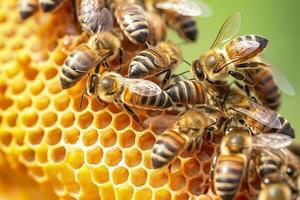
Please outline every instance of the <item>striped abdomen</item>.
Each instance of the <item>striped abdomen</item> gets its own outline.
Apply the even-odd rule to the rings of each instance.
[[[86,44],[82,44],[72,51],[71,53],[66,59],[62,68],[62,69],[60,77],[61,83],[62,88],[65,89],[69,88],[73,86],[86,74],[87,74],[90,68],[95,67],[96,63],[98,65],[99,57],[95,51],[89,48]]]
[[[122,4],[116,8],[115,15],[115,16],[120,27],[123,31],[127,38],[132,42],[136,44],[143,43],[141,44],[145,43],[149,33],[148,26],[148,22],[147,24],[145,12],[142,7],[132,4]]]
[[[258,68],[256,69],[250,69],[246,70],[246,71],[250,77],[254,80],[255,84],[253,88],[256,95],[263,105],[273,110],[278,110],[279,107],[281,103],[281,92],[279,88],[276,84],[274,80],[273,76],[270,70],[265,68]]]
[[[48,12],[52,11],[56,8],[57,8],[59,4],[60,4],[65,0],[39,0],[40,5],[42,9],[44,12]]]
[[[181,37],[188,41],[195,41],[197,40],[198,32],[196,21],[193,17],[189,16],[180,15],[180,14],[170,11],[165,11],[165,17],[167,22],[169,26],[175,30]]]
[[[183,134],[179,133],[177,129],[168,129],[160,136],[159,137],[155,144],[153,148],[152,155],[151,153],[152,164],[154,168],[159,168],[164,166],[172,161],[176,156],[180,154],[180,153],[184,148],[187,142],[187,140],[184,136]]]
[[[273,156],[266,152],[261,151],[258,155],[257,166],[258,172],[261,178],[264,178],[273,173],[279,173],[281,163],[281,159],[275,155]]]
[[[153,96],[142,96],[138,94],[132,92],[126,87],[125,87],[121,95],[121,100],[126,104],[132,107],[143,109],[158,110],[163,110],[172,107],[173,104],[171,98],[165,93],[167,92],[162,91],[158,94]]]
[[[37,2],[38,4],[37,0],[20,0],[20,8],[19,6],[20,11],[20,15],[23,20],[29,17],[34,13],[37,8]]]
[[[259,53],[262,52],[267,45],[269,41],[265,38],[261,36],[255,35],[244,35],[236,38],[230,41],[226,46],[226,50],[229,57],[233,59],[239,58],[239,61],[244,61],[254,57]],[[259,43],[258,47],[250,42],[254,42],[252,41]],[[246,48],[248,52],[244,52]],[[246,43],[249,42],[249,44]]]
[[[239,190],[246,168],[246,162],[244,158],[242,156],[238,155],[220,155],[217,161],[215,170],[214,179],[214,185],[217,195],[221,197],[224,200],[232,200],[235,196]]]
[[[101,11],[104,7],[104,0],[80,0],[80,2],[76,7],[76,9],[78,20],[84,30],[90,35],[94,34],[98,31],[100,23],[99,23],[101,15]]]
[[[173,85],[166,89],[166,92],[171,98],[174,103],[186,105],[191,105],[204,104],[206,101],[205,91],[204,87],[202,83],[198,81],[191,81],[185,80],[187,81],[181,81],[177,82]]]
[[[142,51],[137,55],[135,57],[131,62],[129,66],[128,73],[128,77],[131,78],[145,78],[153,76],[158,74],[163,71],[167,69],[167,63],[165,59],[157,52],[151,49],[146,49]],[[156,60],[159,60],[160,63],[166,63],[166,66],[159,66]]]

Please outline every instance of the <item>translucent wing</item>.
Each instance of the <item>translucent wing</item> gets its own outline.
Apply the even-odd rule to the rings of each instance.
[[[107,8],[103,8],[101,11],[98,21],[98,33],[106,31],[110,31],[112,29],[113,25],[113,18],[111,13]]]
[[[278,149],[286,147],[292,144],[293,139],[287,135],[275,133],[270,133],[266,134],[260,134],[254,137],[253,136],[253,140],[251,146],[255,147],[266,148]]]
[[[165,56],[164,58],[162,53],[161,55],[159,48],[158,48],[155,46],[148,44],[147,46],[149,50],[150,48],[151,52],[152,50],[155,55],[156,53],[156,56],[154,56],[154,61],[152,61],[156,64],[155,65],[163,67],[166,67],[167,63],[166,65],[167,61],[165,60]]]
[[[281,129],[282,125],[277,113],[276,112],[265,107],[261,105],[256,103],[253,101],[249,100],[249,106],[251,110],[249,110],[245,108],[239,107],[235,107],[234,110],[235,110],[246,115],[255,120],[271,128]]]
[[[216,38],[211,47],[211,49],[217,46],[222,43],[224,43],[231,39],[235,34],[237,34],[240,28],[241,21],[241,17],[240,13],[236,13],[234,14],[228,18],[227,19],[222,26]]]
[[[118,79],[122,81],[124,84],[128,86],[128,89],[134,93],[135,93],[142,96],[154,96],[160,94],[162,91],[160,87],[154,83],[148,80],[140,79],[134,79],[124,78],[118,77]]]
[[[289,81],[287,79],[278,69],[275,68],[277,67],[272,66],[271,68],[271,72],[274,78],[274,80],[277,85],[282,91],[291,96],[294,96],[295,94],[294,88],[293,87]]]
[[[164,114],[166,115],[162,115],[149,118],[144,121],[144,124],[148,126],[152,124],[154,126],[166,129],[172,127],[175,123],[180,117],[179,115],[172,115]]]
[[[158,2],[156,5],[157,8],[167,10],[172,10],[179,14],[186,16],[203,16],[208,17],[212,15],[212,11],[210,7],[206,4],[202,2],[193,0],[178,0],[176,1],[170,1]]]

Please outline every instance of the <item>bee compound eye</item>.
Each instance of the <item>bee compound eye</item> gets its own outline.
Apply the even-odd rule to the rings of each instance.
[[[289,165],[286,170],[286,172],[288,176],[293,177],[296,173],[297,172],[295,168],[296,167],[294,167],[290,165]]]

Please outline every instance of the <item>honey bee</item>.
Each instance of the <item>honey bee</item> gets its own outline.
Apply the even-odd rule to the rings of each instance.
[[[268,43],[267,39],[261,36],[255,35],[248,35],[240,36],[234,39],[231,39],[239,30],[241,18],[238,12],[227,19],[221,28],[216,38],[209,51],[201,55],[199,59],[194,61],[192,66],[192,70],[195,75],[200,81],[205,79],[209,82],[217,84],[221,84],[226,81],[229,74],[235,79],[247,83],[252,84],[251,80],[240,71],[239,69],[251,68],[259,66],[269,67],[264,65],[264,63],[255,63],[255,65],[243,65],[243,61],[244,62],[254,57],[258,54],[264,50]]]
[[[146,18],[148,25],[149,33],[148,37],[147,42],[152,45],[156,45],[160,42],[164,40],[165,40],[167,32],[166,28],[166,24],[163,18],[159,15],[153,12],[146,12]]]
[[[207,101],[208,97],[207,92],[205,87],[200,81],[194,80],[181,80],[183,81],[179,81],[165,89],[165,91],[170,97],[174,103],[180,105],[185,105],[183,106],[189,105],[194,106],[200,104],[205,104]]]
[[[154,83],[150,81],[141,79],[131,79],[122,77],[120,74],[113,72],[104,72],[102,75],[95,73],[90,76],[87,87],[87,93],[90,95],[97,96],[99,100],[110,103],[115,103],[117,106],[122,107],[131,115],[133,116],[133,119],[143,126],[139,119],[137,117],[134,112],[130,107],[143,109],[156,110],[163,110],[172,107],[173,105],[172,101],[168,95],[163,91]]]
[[[84,43],[75,48],[71,53],[66,59],[62,68],[61,75],[60,74],[61,85],[63,89],[69,88],[75,85],[83,76],[87,74],[89,70],[97,65],[101,64],[113,59],[118,55],[121,44],[119,38],[111,32],[109,31],[113,25],[113,21],[111,13],[105,8],[101,12],[99,19],[101,19],[99,27],[99,33],[91,36],[87,43]]]
[[[249,98],[245,95],[235,90],[231,90],[228,94],[225,100],[224,107],[223,109],[226,111],[229,116],[233,116],[241,122],[253,130],[257,133],[280,133],[288,136],[294,139],[295,135],[294,130],[289,122],[278,113],[259,104]]]
[[[50,12],[57,8],[58,8],[59,4],[60,6],[61,4],[64,0],[39,0],[39,3],[41,7],[44,12]]]
[[[241,125],[232,125],[227,127],[226,134],[223,138],[221,142],[220,151],[220,155],[214,160],[213,167],[213,176],[214,188],[217,194],[223,199],[232,199],[235,197],[241,186],[242,181],[245,177],[247,172],[249,169],[249,160],[251,160],[252,154],[253,149],[262,149],[267,148],[278,149],[282,148],[291,144],[292,139],[286,135],[273,133],[271,134],[262,134],[254,136],[251,136],[252,132],[249,128]]]
[[[208,5],[202,2],[189,0],[173,0],[169,1],[159,1],[155,4],[156,8],[161,9],[166,20],[168,25],[172,28],[184,39],[188,41],[196,41],[198,35],[198,31],[196,21],[194,17],[202,15],[203,16],[211,16],[212,12]]]
[[[200,107],[195,107],[189,110],[177,119],[174,124],[166,130],[163,134],[159,136],[153,148],[152,155],[151,153],[152,164],[155,169],[163,167],[172,162],[177,155],[184,154],[189,154],[195,151],[200,151],[201,149],[203,140],[211,142],[214,134],[220,133],[223,128],[223,123],[228,119],[219,110],[212,107],[206,106],[202,107],[198,106]],[[165,115],[160,121],[159,126],[163,120],[168,120]]]
[[[29,17],[36,11],[38,3],[37,0],[20,0],[19,6],[21,19],[23,20]]]
[[[164,86],[171,77],[172,69],[180,63],[182,59],[182,55],[180,49],[174,44],[170,42],[163,42],[159,43],[156,47],[150,46],[136,55],[129,65],[128,72],[128,78],[147,78],[151,77],[165,73],[165,77],[162,84]]]
[[[273,66],[267,68],[259,65],[259,63],[265,63],[265,66],[269,65],[258,56],[254,57],[256,58],[250,59],[247,63],[239,64],[249,69],[243,70],[244,74],[251,80],[251,84],[242,85],[237,82],[238,86],[246,91],[247,95],[250,96],[250,92],[253,91],[260,102],[265,106],[269,108],[277,111],[281,103],[281,91],[282,91],[289,95],[294,95],[295,93],[293,88],[287,79]],[[249,66],[258,65],[256,68],[251,67],[246,67]]]
[[[135,44],[143,44],[146,42],[149,32],[149,30],[145,12],[143,8],[141,6],[129,3],[121,3],[116,7],[115,14],[115,15],[117,22],[125,35],[129,40]]]

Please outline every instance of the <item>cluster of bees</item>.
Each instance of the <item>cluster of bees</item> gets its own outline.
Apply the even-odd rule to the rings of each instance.
[[[223,199],[233,199],[240,190],[243,181],[246,180],[249,193],[254,195],[253,189],[258,191],[258,199],[295,199],[299,196],[300,178],[300,160],[288,149],[295,135],[290,123],[277,112],[281,102],[281,90],[293,95],[293,89],[285,78],[272,66],[263,59],[260,54],[267,47],[268,39],[258,35],[245,35],[233,38],[238,33],[241,21],[240,13],[233,14],[225,21],[210,49],[190,64],[183,59],[179,47],[166,39],[166,26],[172,27],[185,41],[196,41],[198,32],[194,16],[207,16],[212,13],[207,5],[189,0],[77,0],[72,1],[76,18],[82,30],[80,37],[87,37],[86,41],[76,47],[66,59],[61,69],[60,81],[63,89],[71,88],[81,80],[84,76],[88,76],[87,85],[82,95],[95,96],[103,103],[113,103],[130,114],[135,121],[143,127],[147,124],[153,124],[167,128],[158,138],[152,150],[152,164],[154,168],[161,168],[170,164],[178,155],[189,155],[194,152],[201,152],[203,144],[215,142],[217,138],[221,138],[219,152],[214,158],[211,169],[211,183],[216,194]],[[21,0],[20,5],[21,18],[25,19],[35,12],[39,4],[44,12],[54,11],[65,0]],[[141,121],[136,113],[135,109],[141,109],[170,112],[160,117]],[[185,73],[175,74],[173,70],[183,62],[190,65],[192,78],[186,78]],[[255,177],[259,184],[249,181]],[[118,69],[112,68],[112,62]]]

